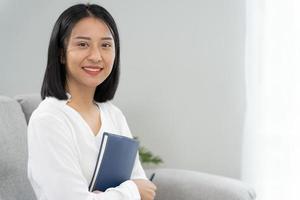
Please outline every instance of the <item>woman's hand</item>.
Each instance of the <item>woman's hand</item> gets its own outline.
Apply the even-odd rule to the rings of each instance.
[[[153,200],[155,196],[156,193],[155,192],[157,188],[156,187],[152,182],[144,179],[134,179],[132,180],[137,186],[142,200]]]

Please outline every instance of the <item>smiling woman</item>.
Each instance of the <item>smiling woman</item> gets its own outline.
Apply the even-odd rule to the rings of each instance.
[[[88,17],[81,20],[75,25],[72,31],[69,39],[67,43],[66,53],[65,58],[61,59],[66,60],[67,80],[67,91],[77,90],[82,91],[88,90],[90,88],[94,89],[100,84],[108,77],[112,70],[115,56],[115,48],[113,39],[110,31],[106,24],[102,21],[96,18],[92,17]]]
[[[122,112],[110,102],[113,98],[117,88],[119,79],[119,62],[120,52],[118,30],[112,17],[102,6],[78,4],[69,8],[62,13],[55,24],[51,37],[48,52],[48,60],[42,87],[41,94],[43,100],[31,116],[28,126],[28,176],[36,195],[39,200],[57,200],[61,199],[84,200],[108,199],[113,200],[141,199],[146,200],[154,199],[156,186],[150,181],[146,177],[137,154],[130,180],[125,181],[115,188],[110,188],[105,191],[89,191],[88,186],[91,181],[97,159],[101,139],[104,132],[114,133],[128,137],[133,137]]]

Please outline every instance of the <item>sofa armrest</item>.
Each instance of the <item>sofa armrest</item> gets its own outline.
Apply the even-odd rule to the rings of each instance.
[[[187,200],[185,199],[194,200],[254,200],[256,197],[254,190],[247,185],[237,180],[229,178],[193,171],[174,169],[154,169],[156,170],[147,169],[146,173],[148,177],[155,172],[155,176],[153,182],[157,187],[156,196],[155,200]]]

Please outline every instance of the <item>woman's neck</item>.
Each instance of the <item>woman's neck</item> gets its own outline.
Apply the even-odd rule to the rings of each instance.
[[[95,108],[94,96],[95,90],[96,89],[84,88],[86,89],[73,87],[69,87],[68,86],[67,91],[71,96],[68,103],[67,104],[72,107],[76,108],[76,110],[84,112],[86,112],[90,110]]]

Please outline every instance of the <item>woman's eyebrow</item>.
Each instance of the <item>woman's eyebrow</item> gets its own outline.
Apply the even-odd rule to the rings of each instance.
[[[78,36],[73,39],[78,39],[91,40],[91,38],[89,37],[82,36]],[[101,40],[113,40],[113,38],[111,37],[102,37]]]
[[[82,36],[78,36],[73,39],[80,39],[91,40],[91,38]]]
[[[111,37],[103,37],[100,39],[105,40],[113,40],[113,38]]]

